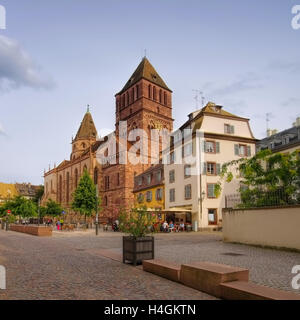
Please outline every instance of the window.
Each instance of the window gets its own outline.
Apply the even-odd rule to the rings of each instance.
[[[78,170],[76,167],[75,172],[75,188],[77,188],[78,182]]]
[[[184,146],[184,153],[183,151],[184,157],[192,155],[193,147],[192,143],[190,143]]]
[[[104,199],[103,203],[104,201],[104,206],[107,206],[108,204],[108,199],[106,195],[104,198]]]
[[[242,157],[251,156],[251,147],[246,145],[236,144],[234,147],[235,151],[235,155],[241,156]]]
[[[117,186],[121,185],[120,184],[120,173],[117,173]]]
[[[139,193],[138,198],[138,202],[141,203],[144,201],[144,197],[143,193]]]
[[[216,225],[217,223],[217,209],[208,209],[208,221],[209,225]]]
[[[139,85],[136,85],[136,98],[138,99],[140,94],[139,89]]]
[[[110,186],[109,176],[105,176],[105,190],[108,190]]]
[[[159,171],[157,171],[156,176],[157,182],[161,182],[162,174],[161,170]]]
[[[138,180],[138,185],[141,186],[142,184],[142,177],[139,177]]]
[[[234,134],[234,126],[227,124],[225,124],[224,127],[224,132],[227,134]]]
[[[175,181],[175,172],[176,171],[172,170],[170,171],[169,172],[169,183],[174,183]]]
[[[216,198],[215,191],[215,186],[217,185],[209,183],[208,185],[207,183],[207,197],[210,198]]]
[[[70,185],[70,176],[69,172],[67,172],[66,179],[66,202],[69,203],[70,187],[69,189]]]
[[[156,190],[156,200],[158,201],[162,200],[162,189],[160,188]]]
[[[168,93],[164,92],[164,105],[167,105],[167,94]]]
[[[153,90],[153,100],[157,101],[155,100],[157,100],[156,88],[154,85]]]
[[[162,103],[162,91],[160,88],[159,93],[159,102]]]
[[[97,166],[94,170],[94,184],[97,185],[98,183],[98,170]]]
[[[147,191],[146,196],[146,198],[147,202],[151,202],[152,200],[152,191]]]
[[[149,185],[150,184],[152,179],[151,178],[151,174],[148,174],[146,180],[147,178],[147,184]]]
[[[191,194],[191,184],[187,185],[185,187],[185,199],[188,200],[186,199],[191,199],[192,195]]]
[[[174,151],[170,153],[170,159],[169,163],[172,164],[175,162],[175,152]]]
[[[215,142],[213,141],[206,141],[205,144],[205,152],[208,153],[215,153]]]
[[[214,163],[208,162],[207,165],[207,174],[210,175],[216,175],[216,163]]]
[[[151,99],[152,97],[152,87],[150,84],[148,87],[148,98]]]
[[[185,165],[184,168],[184,177],[187,178],[191,176],[191,165]]]
[[[170,202],[174,202],[175,200],[175,189],[170,189],[169,192],[169,200]]]

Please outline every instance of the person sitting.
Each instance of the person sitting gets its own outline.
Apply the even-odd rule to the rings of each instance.
[[[168,232],[169,225],[168,225],[167,221],[165,221],[162,226],[164,232]]]
[[[169,225],[169,230],[171,233],[174,229],[174,225],[172,220]]]
[[[185,226],[183,220],[181,220],[181,222],[179,226],[179,231],[184,231],[185,230]]]

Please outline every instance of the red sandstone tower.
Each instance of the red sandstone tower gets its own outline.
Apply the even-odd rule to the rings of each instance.
[[[109,164],[102,166],[102,182],[101,189],[103,212],[103,216],[114,218],[118,213],[120,207],[130,207],[133,203],[133,192],[134,176],[146,170],[151,164],[151,140],[150,129],[165,129],[169,131],[173,130],[172,107],[172,91],[170,90],[146,57],[145,57],[120,92],[116,94],[116,133],[117,141],[119,138],[119,121],[127,121],[127,129],[128,133],[133,129],[143,129],[147,134],[148,154],[146,155],[149,159],[148,164],[133,164],[129,162],[126,164],[118,164],[118,148],[117,151],[117,164],[113,165]],[[132,143],[127,142],[127,150],[130,150]]]

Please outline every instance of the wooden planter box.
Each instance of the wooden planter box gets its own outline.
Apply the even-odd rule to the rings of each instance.
[[[135,238],[129,236],[125,236],[124,238],[123,236],[123,264],[127,261],[131,263],[135,266],[138,264],[141,264],[143,260],[149,260],[154,259],[154,237],[150,236]]]

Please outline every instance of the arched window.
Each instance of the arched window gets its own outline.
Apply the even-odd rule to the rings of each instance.
[[[160,88],[159,95],[159,102],[162,103],[162,91]]]
[[[77,188],[78,182],[78,170],[76,167],[75,172],[75,180],[74,178],[75,184],[75,190]]]
[[[136,85],[136,98],[138,99],[140,94],[139,89],[139,85]]]
[[[66,185],[66,202],[69,203],[69,190],[70,192],[69,187],[70,177],[69,172],[67,172]]]
[[[103,202],[104,206],[106,206],[108,205],[108,199],[106,195],[104,198],[104,202],[103,200],[104,204]]]
[[[86,144],[84,143],[82,143],[82,148],[85,149],[86,148]]]
[[[125,107],[125,93],[122,97],[122,107]]]
[[[135,99],[134,94],[134,87],[132,88],[131,99],[132,104],[133,103]]]
[[[157,98],[156,88],[154,85],[153,90],[153,100],[155,100],[156,102]]]
[[[59,179],[58,198],[59,203],[62,203],[62,177],[60,174]]]
[[[148,98],[151,99],[152,97],[152,87],[150,84],[148,87]]]
[[[98,170],[97,166],[94,170],[94,184],[97,185],[98,183]]]
[[[84,165],[83,170],[84,173],[87,169],[87,165]]]
[[[164,105],[167,105],[167,94],[168,93],[164,92]]]
[[[130,104],[129,99],[129,94],[127,90],[126,95],[126,105],[128,106]]]

